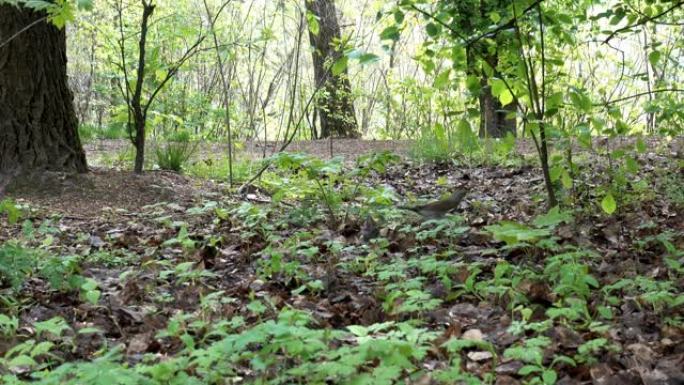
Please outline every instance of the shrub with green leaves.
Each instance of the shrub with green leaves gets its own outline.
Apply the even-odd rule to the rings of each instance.
[[[34,276],[46,280],[53,290],[64,292],[78,289],[86,300],[95,304],[99,298],[100,293],[97,286],[97,282],[92,279],[80,276],[80,258],[75,256],[51,256],[37,249],[26,248],[15,242],[7,242],[0,246],[0,287],[8,287],[15,291],[19,290],[28,278]]]
[[[229,169],[230,165],[228,155],[214,157],[204,157],[200,160],[188,162],[184,167],[184,172],[189,175],[201,178],[219,181],[224,181],[228,179],[229,175]],[[259,167],[258,162],[254,162],[248,159],[243,160],[239,159],[233,161],[232,168],[234,181],[239,182],[246,181],[255,171],[255,169]]]
[[[186,164],[194,154],[197,148],[197,144],[189,141],[169,141],[162,145],[155,148],[156,162],[160,169],[165,170],[169,170],[177,172],[181,172]]]
[[[411,156],[420,160],[434,162],[443,162],[448,161],[452,158],[457,149],[455,141],[449,131],[441,124],[436,124],[435,126],[421,130],[419,135],[414,141],[410,151]]]
[[[22,216],[22,211],[20,207],[13,200],[9,199],[4,199],[0,201],[0,216],[5,215],[9,223],[12,224],[16,223]]]
[[[27,278],[36,268],[38,262],[38,258],[35,251],[23,248],[15,243],[10,242],[0,245],[0,287],[9,287],[15,290],[21,286]]]

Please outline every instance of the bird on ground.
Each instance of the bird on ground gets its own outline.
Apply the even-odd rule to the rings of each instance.
[[[464,189],[458,189],[447,198],[422,205],[414,206],[401,206],[398,208],[413,211],[428,219],[434,219],[439,218],[451,211],[457,208],[468,192]]]

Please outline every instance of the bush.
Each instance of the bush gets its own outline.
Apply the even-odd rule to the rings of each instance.
[[[98,134],[98,128],[92,125],[88,124],[83,124],[79,126],[78,130],[79,134],[79,138],[84,142],[92,141],[93,140],[97,138]]]
[[[434,127],[422,129],[420,135],[414,142],[409,151],[412,157],[420,160],[434,162],[442,162],[450,160],[456,152],[457,148],[451,134],[440,124],[436,124]]]
[[[99,131],[98,138],[103,139],[122,139],[127,138],[127,135],[124,126],[121,124],[112,124]]]
[[[160,169],[178,172],[182,171],[183,167],[193,155],[197,147],[197,143],[185,141],[166,142],[163,146],[157,146],[155,150],[157,164]]]
[[[188,166],[187,170],[190,175],[200,178],[221,181],[227,181],[229,173],[229,164],[227,155],[216,158],[211,157],[195,162]],[[254,171],[260,167],[260,163],[247,160],[233,160],[233,174],[234,180],[238,182],[247,180]]]
[[[452,160],[471,165],[494,164],[509,165],[520,160],[514,156],[516,139],[511,133],[504,138],[493,138],[485,139],[479,138],[470,125],[466,120],[461,120],[454,131],[446,129],[440,124],[436,124],[432,129],[423,129],[410,150],[410,155],[419,160],[433,162],[444,162]]]
[[[131,145],[127,145],[119,150],[113,153],[104,153],[100,161],[104,165],[109,167],[118,168],[131,168],[133,165],[136,153],[135,152],[135,148]]]

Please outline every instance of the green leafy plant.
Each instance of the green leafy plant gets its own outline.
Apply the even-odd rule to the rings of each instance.
[[[162,145],[155,148],[156,162],[160,169],[165,170],[169,170],[177,172],[181,172],[185,166],[197,150],[198,143],[187,140],[182,140],[178,141],[169,141]]]
[[[553,368],[557,362],[573,362],[564,356],[556,357],[548,367],[543,364],[544,353],[543,349],[550,345],[551,341],[548,337],[539,336],[525,340],[521,346],[516,346],[506,349],[504,353],[505,357],[519,360],[527,364],[518,371],[518,375],[527,376],[531,376],[530,384],[537,384],[552,385],[556,383],[558,377],[557,373]]]
[[[556,227],[562,223],[567,223],[572,221],[572,217],[569,213],[560,211],[558,207],[554,207],[546,214],[540,215],[533,220],[533,226],[530,226],[509,221],[504,221],[499,224],[484,227],[496,240],[505,242],[509,246],[515,246],[519,244],[534,244],[543,239],[550,237]]]
[[[22,211],[20,207],[10,199],[6,198],[7,199],[0,200],[0,215],[5,215],[9,223],[12,224],[16,223],[22,216]]]

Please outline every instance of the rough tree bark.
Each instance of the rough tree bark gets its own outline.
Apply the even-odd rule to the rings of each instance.
[[[45,170],[87,172],[86,158],[78,134],[78,123],[73,102],[73,96],[68,87],[67,77],[66,38],[64,29],[60,30],[46,21],[43,13],[7,5],[0,5],[0,174]],[[34,25],[17,35],[16,33],[37,21]],[[10,37],[14,38],[4,45]]]
[[[334,0],[305,0],[306,9],[318,18],[319,30],[317,34],[309,31],[310,40],[314,50],[312,54],[316,89],[322,91],[322,97],[317,105],[318,113],[320,120],[320,138],[333,136],[351,138],[359,136],[354,108],[351,93],[351,87],[346,69],[338,75],[333,75],[330,70],[331,65],[339,60],[343,54],[337,45],[341,37],[341,29],[338,22]]]

